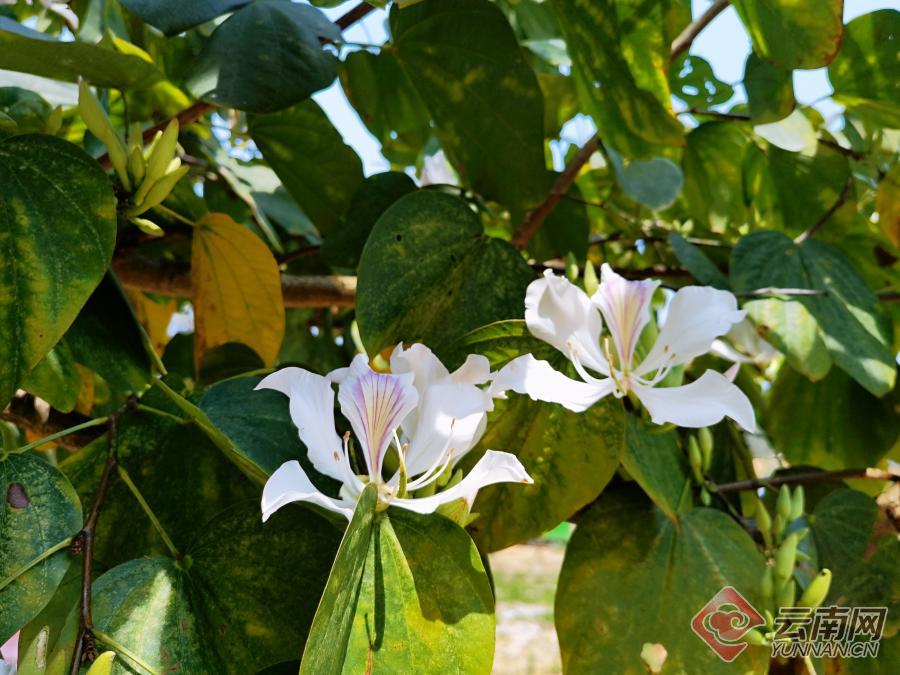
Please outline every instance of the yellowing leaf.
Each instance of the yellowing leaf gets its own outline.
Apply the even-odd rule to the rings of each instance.
[[[169,339],[167,329],[173,315],[177,308],[177,302],[173,299],[169,299],[165,302],[159,302],[138,291],[129,291],[127,294],[138,319],[145,329],[156,352],[161,355]]]
[[[230,342],[240,342],[254,349],[267,365],[274,364],[285,330],[284,308],[278,266],[270,250],[256,235],[224,214],[212,213],[198,221],[193,237],[192,262],[193,298],[195,313],[194,355],[197,365],[205,351]]]

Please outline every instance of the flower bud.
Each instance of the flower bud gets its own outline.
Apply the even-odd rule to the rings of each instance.
[[[712,454],[714,443],[712,433],[708,427],[701,427],[698,431],[698,438],[703,460],[703,471],[708,472],[711,466]]]
[[[585,291],[590,297],[596,292],[599,287],[599,283],[595,268],[590,260],[586,260],[585,263],[583,276],[584,288]]]
[[[818,608],[827,596],[830,589],[832,575],[830,569],[823,569],[810,583],[804,591],[799,602],[800,606],[812,608]]]
[[[775,578],[782,582],[790,579],[793,573],[797,554],[797,547],[799,540],[797,533],[791,533],[785,539],[775,554]]]
[[[131,189],[131,184],[127,172],[127,155],[125,147],[109,120],[99,101],[93,93],[85,80],[81,79],[79,83],[79,95],[78,99],[79,111],[88,129],[106,146],[110,161],[126,191]]]
[[[761,500],[757,500],[756,511],[756,520],[757,526],[763,538],[766,548],[770,549],[773,547],[772,532],[772,523],[771,518],[764,504]]]
[[[694,436],[690,436],[688,440],[688,453],[690,466],[694,477],[698,484],[703,484],[702,465],[702,455],[696,439]]]
[[[147,219],[136,217],[130,219],[143,233],[156,237],[160,237],[164,235],[163,229],[155,223]]]
[[[791,521],[795,520],[803,515],[805,508],[805,500],[804,489],[802,485],[799,485],[795,487],[791,500],[791,506],[790,519]]]
[[[792,578],[783,583],[778,592],[777,603],[778,607],[795,607],[796,591],[796,583]]]
[[[790,491],[789,487],[785,485],[780,488],[777,500],[777,512],[787,524],[791,521],[792,504]]]

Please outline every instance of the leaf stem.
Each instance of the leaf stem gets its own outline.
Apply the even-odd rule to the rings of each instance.
[[[150,506],[145,499],[133,481],[128,473],[122,466],[118,466],[118,475],[128,487],[148,517],[169,550],[173,558],[180,561],[182,557]]]
[[[173,219],[194,228],[197,224],[188,218],[178,213],[172,209],[161,204],[160,204],[152,208]]]
[[[110,417],[100,417],[88,421],[62,430],[11,451],[13,453],[19,454],[28,451],[64,436],[89,428],[106,424]]]
[[[100,641],[123,655],[144,670],[152,675],[159,675],[159,673],[133,652],[115,639],[102,631],[94,630],[94,636]]]
[[[0,592],[2,590],[33,567],[57,552],[70,546],[74,537],[68,537],[40,554],[14,571],[10,576],[0,581]]]

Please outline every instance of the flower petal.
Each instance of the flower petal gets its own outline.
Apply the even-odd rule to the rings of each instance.
[[[727,416],[733,419],[747,431],[754,432],[756,427],[754,411],[748,398],[739,388],[718,372],[707,370],[700,378],[684,386],[672,387],[656,387],[634,386],[634,392],[650,413],[653,422],[659,424],[670,423],[684,427],[706,427],[717,423]]]
[[[402,342],[394,348],[390,358],[390,364],[391,372],[395,374],[414,373],[414,385],[420,393],[429,385],[448,377],[450,373],[447,369],[428,347],[420,343],[415,343],[404,349]]]
[[[290,401],[289,406],[292,421],[297,428],[300,439],[306,447],[309,458],[316,470],[337,480],[343,480],[345,475],[341,465],[343,461],[341,441],[335,430],[334,413],[334,393],[329,379],[300,368],[290,367],[275,372],[261,380],[254,390],[272,389],[288,396]]]
[[[746,312],[737,308],[737,301],[733,293],[709,287],[690,286],[682,288],[676,292],[669,306],[666,319],[654,346],[635,372],[642,375],[665,366],[673,366],[684,363],[697,356],[708,352],[715,338],[727,333],[733,325],[744,318]]]
[[[484,355],[470,354],[462,365],[451,374],[450,378],[454,382],[476,385],[482,385],[489,381],[491,374],[490,362]]]
[[[399,375],[376,372],[367,367],[364,373],[348,375],[339,386],[338,398],[343,414],[350,422],[357,439],[362,447],[370,478],[379,481],[384,455],[393,435],[409,412],[415,408],[420,398],[412,383],[414,374],[408,373]]]
[[[315,504],[330,511],[342,514],[349,520],[353,516],[354,504],[348,500],[332,498],[320,492],[312,483],[297,461],[291,460],[281,465],[269,478],[264,487],[261,503],[262,517],[264,522],[276,511],[288,503],[302,501]]]
[[[642,331],[651,318],[649,308],[653,293],[661,282],[654,280],[630,281],[617,274],[608,264],[604,263],[601,268],[601,282],[591,300],[601,311],[615,343],[620,360],[619,369],[625,369],[631,365],[636,345]]]
[[[333,383],[339,384],[349,377],[356,377],[370,370],[368,358],[365,354],[357,354],[352,360],[350,366],[338,368],[329,372],[326,377]]]
[[[467,475],[456,485],[430,497],[394,499],[390,504],[423,514],[432,513],[441,505],[462,498],[468,502],[470,508],[479,490],[488,485],[504,482],[516,482],[532,485],[533,481],[516,456],[506,452],[488,450]]]
[[[613,392],[616,384],[610,379],[602,379],[595,383],[590,383],[574,380],[553,369],[547,361],[538,360],[531,354],[526,354],[511,361],[497,372],[488,392],[495,397],[504,398],[507,390],[529,395],[533,400],[560,404],[574,412],[583,412],[601,398]]]
[[[452,452],[451,464],[455,462],[476,444],[484,430],[487,412],[493,409],[493,400],[491,396],[474,385],[447,381],[428,386],[418,407],[418,424],[414,435],[410,434],[410,445],[406,458],[406,467],[410,479],[443,462],[448,452]]]
[[[600,316],[585,292],[562,277],[555,276],[551,270],[546,270],[543,277],[530,283],[527,289],[525,303],[525,320],[530,332],[536,337],[554,346],[569,357],[571,350],[575,350],[583,364],[604,375],[609,375],[608,365],[600,349],[599,343],[602,327]]]

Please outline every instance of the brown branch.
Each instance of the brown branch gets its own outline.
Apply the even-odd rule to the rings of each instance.
[[[357,21],[363,18],[376,8],[366,2],[361,2],[360,4],[350,10],[335,21],[342,31],[344,30]]]
[[[519,250],[524,249],[546,219],[566,194],[582,168],[599,146],[599,137],[595,135],[574,155],[554,182],[545,200],[538,206],[530,211],[511,239],[511,243]]]
[[[672,43],[670,52],[672,61],[673,60],[689,49],[691,45],[700,32],[708,26],[729,4],[729,0],[717,0],[714,4],[707,9],[698,19],[689,24],[675,39]]]
[[[809,484],[847,479],[865,479],[896,482],[900,481],[900,476],[891,472],[873,468],[850,468],[841,470],[800,473],[769,478],[751,479],[715,485],[710,485],[711,489],[720,493],[752,490],[775,487],[782,485]]]
[[[822,217],[815,223],[794,239],[794,243],[801,244],[807,240],[821,228],[837,211],[845,202],[853,185],[853,178],[850,174],[841,192],[834,203]]]
[[[839,153],[857,160],[863,159],[865,157],[865,153],[844,147],[832,140],[827,138],[819,138],[819,143],[825,145]]]
[[[117,258],[113,261],[112,268],[124,287],[170,297],[191,297],[193,288],[190,270],[187,266],[148,260],[140,257]],[[308,308],[337,306],[342,307],[352,306],[355,302],[356,277],[335,275],[324,276],[299,276],[282,274],[281,279],[284,302],[286,307],[304,307]]]
[[[79,620],[79,628],[70,669],[70,675],[77,675],[83,662],[89,662],[96,658],[96,651],[93,636],[92,601],[93,556],[93,540],[98,519],[106,497],[111,478],[117,465],[117,421],[119,412],[110,415],[108,423],[108,457],[92,507],[82,529],[74,538],[70,548],[73,554],[82,554],[82,578]]]
[[[86,422],[90,419],[78,413],[62,413],[44,404],[39,403],[32,395],[20,391],[10,402],[7,407],[0,411],[0,419],[6,420],[18,426],[29,430],[41,437],[47,436]],[[101,426],[76,432],[60,438],[53,442],[69,450],[77,450],[86,445],[98,437],[97,429],[102,430]]]
[[[685,111],[685,112],[692,115],[711,117],[731,121],[749,121],[752,119],[749,115],[738,113],[729,113],[712,110],[703,110],[695,108],[691,108]]]

